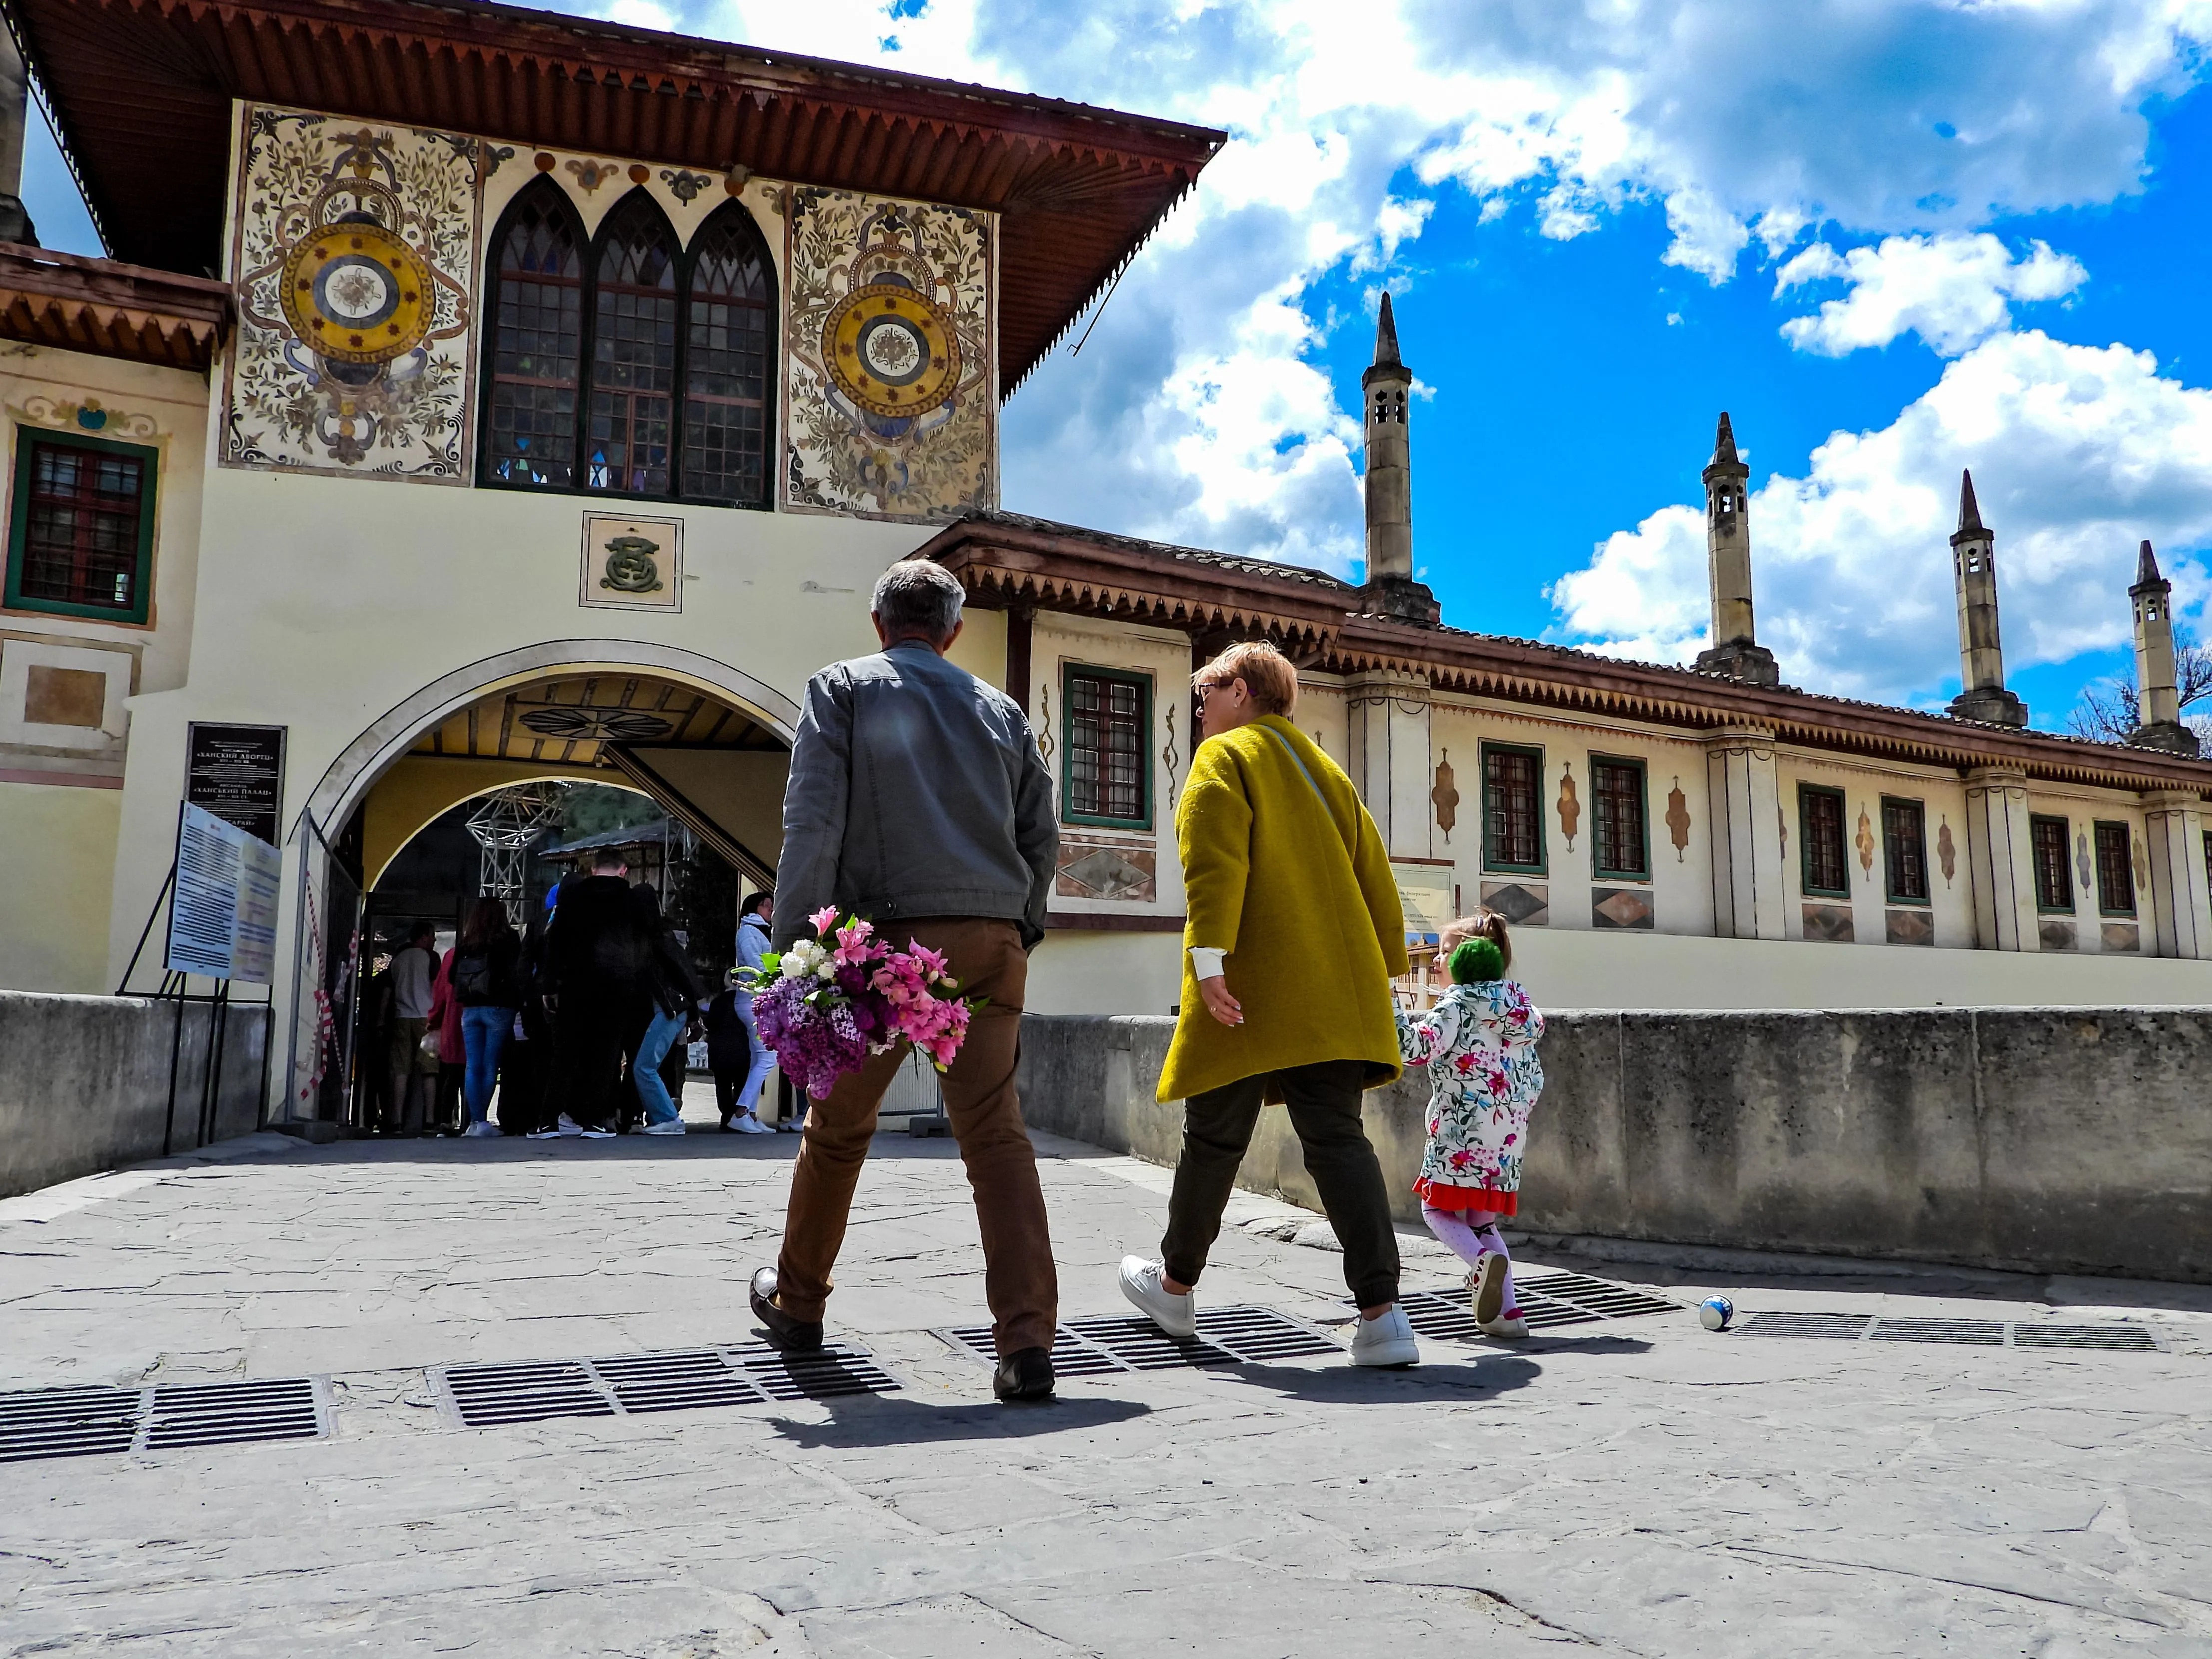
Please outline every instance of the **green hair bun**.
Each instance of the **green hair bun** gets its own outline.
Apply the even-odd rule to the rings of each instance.
[[[1447,960],[1451,980],[1455,983],[1467,984],[1504,979],[1506,967],[1500,947],[1488,939],[1480,938],[1467,940],[1455,946]]]

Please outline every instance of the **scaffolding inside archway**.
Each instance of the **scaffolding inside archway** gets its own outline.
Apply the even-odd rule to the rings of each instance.
[[[562,786],[546,781],[501,788],[483,798],[466,820],[466,828],[482,848],[479,896],[501,900],[518,932],[526,926],[526,869],[528,849],[560,820]]]

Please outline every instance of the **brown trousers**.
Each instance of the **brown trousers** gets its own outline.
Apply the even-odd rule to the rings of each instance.
[[[924,918],[884,926],[884,935],[897,948],[912,940],[945,953],[963,994],[989,999],[975,1018],[960,1053],[941,1080],[946,1108],[974,1194],[986,1266],[986,1292],[1000,1354],[1052,1346],[1057,1321],[1057,1279],[1034,1150],[1022,1119],[1015,1080],[1028,960],[1012,922],[973,918]],[[828,1098],[811,1104],[793,1174],[778,1270],[778,1304],[799,1320],[820,1320],[879,1103],[909,1050],[903,1042],[839,1079]]]

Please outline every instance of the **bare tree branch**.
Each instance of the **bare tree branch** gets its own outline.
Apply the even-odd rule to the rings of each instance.
[[[2076,706],[2068,715],[2065,729],[2073,735],[2094,742],[2124,742],[2142,724],[2138,689],[2131,677],[2117,677],[2085,684]],[[2212,648],[2198,643],[2190,631],[2178,625],[2174,630],[2176,682],[2181,711],[2212,697]],[[2203,736],[2211,735],[2204,713],[2185,720]]]

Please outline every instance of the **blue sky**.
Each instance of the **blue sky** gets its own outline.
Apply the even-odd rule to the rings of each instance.
[[[1701,647],[1705,599],[1698,475],[1725,407],[1749,463],[1760,634],[1792,682],[1820,690],[1937,707],[1957,688],[1948,545],[1963,465],[1996,533],[2008,668],[2039,725],[2062,726],[2084,682],[2128,670],[2126,586],[2140,538],[2155,543],[2188,618],[2212,595],[2212,320],[2201,297],[2211,243],[2212,100],[2200,88],[2212,23],[2208,0],[617,0],[567,9],[1221,125],[1233,140],[1124,280],[1079,358],[1064,344],[1006,407],[1006,504],[1093,526],[1358,573],[1358,381],[1385,285],[1424,392],[1413,423],[1417,559],[1455,623],[1679,662]],[[33,135],[25,193],[49,245],[92,251],[90,234],[50,144]]]

